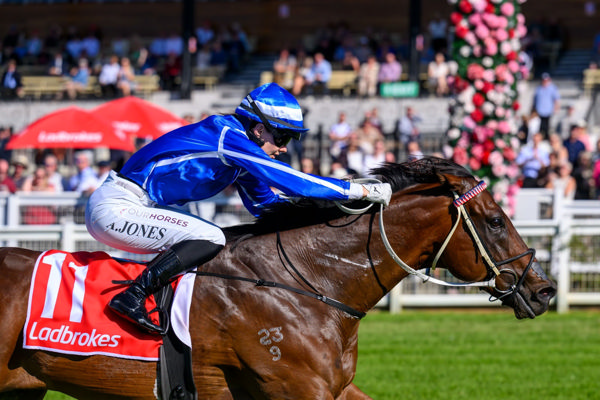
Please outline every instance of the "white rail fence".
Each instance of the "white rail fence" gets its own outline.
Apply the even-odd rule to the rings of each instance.
[[[571,306],[600,306],[600,201],[565,201],[559,194],[547,189],[528,189],[519,191],[518,206],[513,223],[528,245],[537,250],[537,257],[545,271],[558,282],[558,293],[554,302],[558,312],[567,312]],[[16,246],[39,250],[55,248],[70,251],[105,251],[113,256],[141,260],[148,259],[148,255],[143,256],[118,251],[95,241],[87,232],[82,218],[86,201],[73,192],[56,195],[25,194],[9,195],[0,195],[0,246]],[[488,296],[475,289],[450,289],[422,282],[417,278],[409,277],[399,285],[379,304],[383,307],[389,307],[391,312],[398,312],[404,307],[497,307],[499,302],[489,303]],[[228,196],[221,196],[186,206],[188,211],[223,226],[249,221],[253,218],[245,209],[236,195]],[[436,271],[437,277],[451,281],[455,279],[444,270]]]

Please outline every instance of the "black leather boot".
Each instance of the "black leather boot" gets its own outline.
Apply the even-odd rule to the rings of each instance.
[[[177,276],[194,268],[208,261],[217,255],[224,246],[203,240],[189,240],[175,244],[171,248],[160,254],[148,263],[147,267],[132,283],[126,290],[114,296],[108,304],[110,308],[125,318],[151,333],[165,334],[164,328],[152,322],[145,307],[145,299],[169,283]]]
[[[148,332],[153,333],[165,334],[164,329],[159,325],[153,323],[145,307],[145,302],[146,298],[156,292],[164,286],[169,283],[171,279],[183,271],[183,267],[176,253],[170,249],[156,257],[148,263],[147,267],[134,281],[126,290],[114,296],[108,304],[111,309],[130,321],[138,325]]]

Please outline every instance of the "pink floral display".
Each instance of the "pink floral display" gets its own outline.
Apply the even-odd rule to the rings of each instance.
[[[447,136],[448,145],[444,146],[445,156],[471,170],[474,175],[486,180],[490,189],[508,213],[512,215],[514,203],[513,197],[519,188],[516,182],[519,168],[513,164],[519,147],[516,138],[517,123],[515,113],[519,108],[517,97],[517,81],[527,78],[528,71],[518,62],[518,55],[521,50],[520,39],[526,34],[525,19],[520,10],[523,0],[447,0],[455,8],[450,17],[456,36],[453,46],[453,57],[459,68],[453,87],[455,96],[451,101],[451,121]]]

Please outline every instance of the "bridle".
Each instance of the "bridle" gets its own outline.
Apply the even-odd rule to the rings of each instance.
[[[464,205],[470,200],[485,190],[487,186],[484,181],[480,181],[478,184],[461,196],[453,192],[454,199],[453,204],[457,209],[457,217],[453,226],[433,260],[431,267],[424,273],[409,266],[395,253],[386,235],[383,218],[384,205],[380,204],[379,221],[380,234],[385,247],[392,259],[409,274],[421,278],[423,282],[429,282],[443,286],[458,287],[490,287],[500,294],[499,296],[490,295],[490,301],[500,300],[515,293],[520,289],[529,270],[532,266],[535,255],[535,250],[531,248],[516,256],[498,262],[493,257],[481,237]],[[437,263],[447,246],[460,222],[462,216],[470,234],[482,257],[488,270],[488,275],[493,274],[491,279],[480,282],[458,283],[448,282],[433,277],[428,273],[435,268]],[[530,256],[529,262],[520,278],[512,269],[501,267],[528,255]],[[499,289],[496,285],[496,279],[502,274],[512,274],[513,282],[507,290]],[[368,210],[373,204],[359,210],[346,207],[339,203],[336,203],[340,209],[349,214],[361,214]]]

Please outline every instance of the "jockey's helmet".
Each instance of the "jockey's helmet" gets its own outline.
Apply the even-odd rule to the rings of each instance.
[[[267,83],[255,89],[249,93],[235,110],[236,114],[264,124],[267,130],[270,131],[279,142],[286,142],[284,137],[300,140],[302,133],[308,131],[303,125],[303,120],[302,109],[293,95],[276,83]]]

